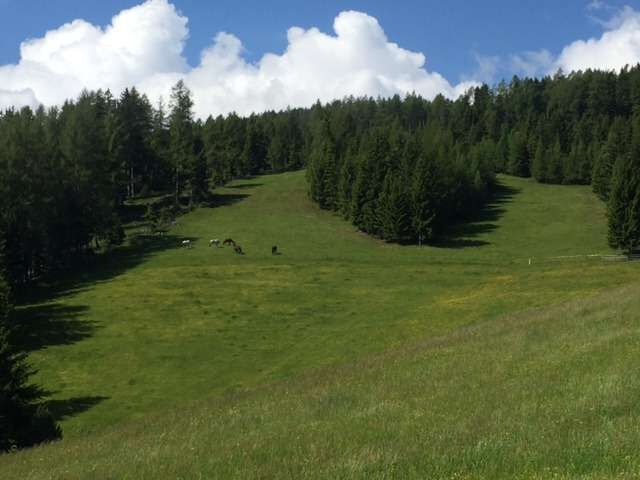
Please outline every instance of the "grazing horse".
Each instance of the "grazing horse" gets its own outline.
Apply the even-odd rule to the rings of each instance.
[[[278,253],[278,249],[277,245],[273,245],[271,251],[272,255],[277,255]]]
[[[235,245],[234,248],[235,253],[238,254],[243,255],[244,253],[240,245]]]
[[[186,239],[182,241],[182,246],[185,248],[191,248],[192,246],[191,240],[187,239]]]
[[[230,238],[228,238],[223,241],[223,245],[228,246],[236,246],[236,244],[234,240]]]
[[[217,248],[221,247],[220,246],[220,241],[217,239],[211,239],[209,243],[209,247],[215,246]]]

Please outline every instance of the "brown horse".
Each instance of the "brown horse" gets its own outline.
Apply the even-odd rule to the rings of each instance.
[[[223,241],[223,245],[228,246],[236,246],[236,243],[233,239],[229,238],[228,238]]]

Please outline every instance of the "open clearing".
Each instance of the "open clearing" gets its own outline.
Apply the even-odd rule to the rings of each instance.
[[[51,407],[61,419],[65,437],[61,443],[0,459],[0,468],[23,475],[83,478],[91,464],[98,478],[156,478],[167,476],[271,477],[284,470],[293,478],[369,476],[405,478],[429,471],[440,477],[464,472],[493,477],[518,473],[601,476],[639,466],[636,459],[623,460],[639,436],[629,426],[638,421],[639,382],[624,376],[639,364],[640,333],[631,311],[638,312],[638,286],[633,286],[639,267],[634,263],[607,263],[595,258],[555,258],[607,252],[604,207],[586,187],[547,186],[503,175],[499,196],[477,221],[463,225],[440,247],[393,246],[361,234],[341,218],[318,209],[307,199],[303,171],[239,181],[217,192],[217,206],[186,214],[168,237],[119,252],[93,271],[37,293],[40,299],[19,309],[19,314],[32,322],[33,338],[25,338],[39,383],[52,392]],[[241,244],[247,255],[235,255],[230,248],[208,248],[209,239],[230,237]],[[184,238],[192,239],[194,249],[178,248]],[[53,459],[57,451],[69,460],[57,465]],[[277,244],[283,254],[271,256],[271,245]]]

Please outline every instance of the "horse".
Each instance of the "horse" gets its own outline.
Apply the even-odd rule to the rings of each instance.
[[[221,247],[220,246],[220,241],[217,239],[211,239],[209,242],[209,247],[215,246],[217,248]]]
[[[278,255],[278,249],[277,245],[273,245],[271,251],[272,255]]]
[[[234,247],[234,251],[236,254],[243,255],[244,253],[240,245],[235,245]]]
[[[182,246],[185,248],[191,248],[192,246],[191,240],[187,239],[186,239],[182,241]]]
[[[223,245],[228,246],[236,246],[236,244],[234,240],[230,238],[228,238],[223,241]]]

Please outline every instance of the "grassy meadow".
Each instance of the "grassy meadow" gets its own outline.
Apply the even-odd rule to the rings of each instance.
[[[604,207],[586,187],[545,185],[504,176],[496,200],[474,221],[462,225],[436,247],[396,246],[363,235],[338,216],[318,209],[307,198],[303,171],[239,181],[217,191],[213,205],[186,214],[166,237],[137,242],[96,263],[92,270],[38,290],[17,312],[26,323],[24,344],[38,373],[34,380],[51,392],[50,407],[62,422],[64,441],[0,458],[0,477],[15,478],[381,478],[599,478],[640,476],[639,381],[632,373],[638,371],[640,347],[638,264],[610,263],[588,255],[608,253]],[[232,237],[247,253],[237,256],[229,248],[208,248],[209,239]],[[181,239],[192,239],[194,249],[180,249]],[[282,255],[270,255],[275,243]]]

